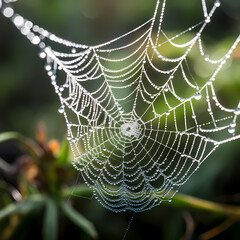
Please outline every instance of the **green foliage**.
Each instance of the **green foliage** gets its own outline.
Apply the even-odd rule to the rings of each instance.
[[[66,203],[62,201],[61,203],[61,207],[64,213],[68,216],[70,220],[87,233],[93,238],[97,238],[97,233],[92,223],[85,218],[84,216],[77,212],[67,204]]]
[[[50,152],[46,142],[42,145],[37,141],[26,138],[15,132],[0,134],[0,147],[5,144],[10,150],[3,148],[2,157],[10,155],[12,163],[8,163],[0,158],[0,239],[28,239],[31,232],[31,218],[39,218],[38,235],[49,239],[59,235],[60,227],[65,231],[65,239],[71,239],[71,231],[75,235],[74,225],[80,228],[75,238],[82,239],[85,232],[89,233],[88,237],[93,236],[95,231],[91,223],[86,227],[86,220],[79,224],[75,217],[81,212],[82,216],[77,219],[81,222],[83,216],[88,216],[97,227],[99,239],[121,239],[128,223],[129,215],[112,215],[93,201],[85,201],[77,196],[91,197],[92,191],[84,185],[72,186],[78,176],[70,164],[68,144],[64,139],[59,153]],[[14,130],[28,136],[33,137],[36,124],[42,119],[46,122],[50,137],[62,138],[66,131],[64,120],[57,113],[59,102],[55,96],[47,75],[43,71],[43,63],[35,57],[39,51],[30,45],[14,28],[10,22],[0,16],[0,76],[1,80],[0,93],[0,132]],[[18,11],[23,15],[58,35],[77,42],[92,44],[97,44],[117,36],[136,26],[151,17],[155,1],[141,0],[91,0],[47,1],[38,0],[34,1],[21,1],[14,3]],[[204,202],[177,194],[171,203],[167,202],[150,212],[137,214],[129,231],[129,239],[148,239],[150,231],[163,240],[181,239],[188,224],[181,210],[186,209],[190,216],[195,222],[195,231],[189,239],[197,239],[200,234],[220,224],[222,220],[209,209],[203,210],[203,206],[210,206]],[[235,142],[220,149],[208,160],[181,190],[185,193],[220,202],[239,205],[239,142]],[[209,26],[204,38],[212,43],[205,46],[213,53],[217,49],[223,52],[229,47],[239,32],[239,5],[238,0],[225,0],[222,7],[214,18],[214,27]],[[175,31],[181,30],[202,19],[202,10],[200,6],[200,1],[182,0],[180,1],[169,1],[164,29],[171,35],[175,35]],[[239,75],[239,47],[234,55],[231,67],[218,76],[218,83],[221,102],[228,107],[234,107],[239,99],[240,86]],[[240,223],[236,222],[233,226],[215,238],[238,240]],[[195,69],[204,73],[209,72],[209,67],[198,61],[196,51],[192,57]],[[63,210],[62,202],[71,204],[78,213],[70,214]],[[15,146],[13,140],[18,142],[21,147],[21,156],[12,156]],[[17,166],[21,161],[22,156],[24,160],[30,159],[30,163],[25,164],[25,168]],[[36,170],[40,173],[36,179],[28,175],[34,175]],[[50,225],[52,230],[47,230],[50,218],[54,218]],[[69,232],[68,223],[70,218],[72,223]],[[223,211],[222,216],[230,216]],[[222,209],[230,210],[224,205]],[[24,231],[25,237],[20,236]],[[46,199],[51,199],[48,204]],[[38,234],[34,232],[36,239]]]
[[[59,143],[55,141],[46,142],[46,134],[42,125],[38,128],[37,135],[37,141],[31,140],[16,133],[6,133],[0,134],[0,143],[13,140],[18,142],[25,149],[30,160],[25,168],[24,172],[21,172],[16,191],[21,195],[21,198],[13,201],[8,198],[4,205],[0,211],[0,224],[3,228],[0,231],[0,235],[4,240],[11,239],[10,236],[16,236],[15,231],[18,231],[18,227],[25,226],[20,220],[26,218],[29,214],[29,218],[34,212],[43,213],[37,215],[42,220],[42,238],[46,240],[54,240],[58,239],[60,224],[62,225],[60,218],[62,214],[80,229],[93,239],[98,238],[98,234],[92,222],[88,220],[85,216],[77,211],[70,205],[70,201],[65,202],[70,198],[81,202],[79,197],[92,198],[92,190],[85,185],[80,185],[71,187],[65,187],[67,182],[75,177],[71,169],[69,158],[69,148],[65,139],[58,150]],[[195,198],[185,195],[177,193],[171,203],[167,201],[163,202],[161,206],[175,208],[186,209],[210,213],[216,218],[228,217],[230,219],[234,219],[229,226],[240,218],[240,208],[233,206],[220,204]],[[5,172],[9,171],[12,166],[1,159],[0,169]],[[7,226],[3,219],[13,219],[18,216],[19,218],[17,225],[11,225]],[[36,176],[41,183],[38,187],[34,180]],[[3,187],[9,183],[2,183]],[[223,228],[220,232],[225,230]]]
[[[44,239],[49,240],[53,240],[57,239],[58,225],[58,207],[54,199],[52,199],[48,197],[45,202],[46,205],[45,206],[44,218],[43,225],[43,231]]]
[[[44,203],[43,198],[40,196],[34,196],[34,198],[30,198],[24,201],[12,203],[8,205],[4,208],[0,210],[0,220],[6,217],[8,217],[14,214],[19,213],[25,214],[30,212],[31,211],[42,208]]]
[[[46,135],[43,127],[41,124],[37,132],[37,141],[31,140],[16,133],[6,133],[0,134],[0,143],[13,140],[19,143],[27,153],[22,156],[26,164],[23,169],[19,168],[20,172],[17,188],[13,191],[18,192],[21,197],[15,201],[7,201],[0,211],[0,226],[4,224],[3,220],[7,218],[10,219],[16,216],[20,216],[20,219],[32,214],[34,212],[43,213],[43,218],[41,214],[37,215],[42,218],[42,237],[46,240],[58,240],[60,215],[63,213],[68,219],[87,234],[93,239],[97,238],[97,233],[93,224],[68,204],[65,201],[65,195],[62,194],[65,183],[74,177],[70,169],[69,156],[69,147],[65,140],[63,141],[61,149],[58,149],[59,143],[55,141],[46,144]],[[16,226],[12,227],[0,230],[0,235],[1,239],[10,239],[6,236],[14,235],[14,231],[17,230]],[[8,172],[13,166],[5,162],[1,159],[0,163],[0,168],[8,178]],[[39,186],[35,182],[37,179]],[[6,234],[6,230],[8,230],[8,234]]]
[[[69,143],[65,138],[61,146],[60,152],[56,159],[58,164],[67,164],[69,163],[68,159],[69,159],[68,157],[70,153],[69,154],[70,146],[69,148]]]

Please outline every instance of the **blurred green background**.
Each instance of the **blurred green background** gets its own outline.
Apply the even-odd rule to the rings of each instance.
[[[0,15],[0,133],[14,131],[30,138],[35,138],[36,127],[40,121],[45,123],[49,140],[54,138],[61,141],[64,137],[66,130],[64,119],[58,113],[59,101],[44,70],[44,62],[38,58],[38,48],[30,44],[16,29],[8,19]],[[91,45],[104,42],[120,35],[128,31],[149,19],[152,15],[156,0],[24,0],[19,0],[14,6],[15,10],[26,18],[43,27],[61,37],[77,42]],[[181,189],[181,192],[217,202],[239,205],[240,201],[240,161],[239,140],[223,145],[207,159],[201,167]],[[224,221],[208,213],[159,206],[148,212],[136,214],[126,239],[150,239],[152,235],[157,239],[167,240],[184,239],[199,239],[200,235]],[[221,7],[217,10],[212,22],[204,34],[204,40],[209,41],[208,49],[213,52],[216,48],[221,52],[229,48],[240,32],[240,0],[221,0]],[[104,209],[95,201],[78,198],[75,201],[76,208],[95,225],[99,235],[99,239],[122,239],[132,214],[114,214]],[[202,20],[203,14],[200,0],[169,0],[164,25],[166,31],[174,33],[185,29]],[[233,64],[218,77],[219,85],[219,94],[228,107],[234,107],[240,99],[240,48],[234,52]],[[12,163],[23,151],[17,144],[11,142],[0,144],[0,157]],[[58,239],[91,239],[86,233],[65,221],[65,231]],[[240,239],[240,222],[237,222],[212,239]],[[33,233],[30,229],[24,229],[27,233],[22,238],[20,233],[15,239],[32,239],[37,234],[41,240],[42,223],[35,217]],[[185,234],[185,221],[189,216],[195,221],[195,230],[193,235],[188,238]],[[77,173],[73,172],[73,178],[77,179]],[[199,70],[204,71],[204,66],[199,66]],[[209,0],[209,6],[214,2]]]

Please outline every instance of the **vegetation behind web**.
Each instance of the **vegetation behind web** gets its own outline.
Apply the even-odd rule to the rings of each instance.
[[[11,24],[2,18],[0,22],[1,35],[0,40],[0,72],[1,76],[0,99],[0,131],[2,132],[14,130],[32,138],[35,134],[35,127],[40,120],[46,121],[49,137],[62,139],[66,130],[62,117],[57,114],[59,103],[50,84],[49,80],[43,70],[42,63],[36,56],[37,50],[21,37]],[[109,0],[93,1],[65,1],[36,1],[32,2],[23,0],[15,4],[19,11],[25,16],[55,32],[59,35],[80,42],[93,44],[109,40],[117,33],[122,34],[141,23],[151,16],[155,1],[113,1]],[[222,223],[220,230],[228,229],[223,233],[219,234],[216,239],[239,239],[239,223],[233,218],[224,222],[226,218],[225,213],[223,218],[219,218],[215,214],[189,210],[189,206],[181,206],[180,210],[172,209],[161,206],[145,213],[137,214],[129,233],[129,239],[145,239],[151,232],[159,235],[163,239],[180,239],[185,233],[185,220],[189,228],[184,239],[190,239],[192,217],[194,221],[194,238]],[[240,188],[238,179],[239,159],[238,142],[232,142],[218,150],[202,165],[200,169],[181,190],[182,192],[213,201],[237,205],[240,200],[238,192]],[[210,43],[209,50],[219,49],[227,50],[238,34],[239,19],[237,1],[223,1],[222,5],[215,17],[213,26],[205,32],[205,38]],[[108,212],[93,201],[70,197],[70,202],[74,202],[77,209],[95,224],[101,239],[121,239],[130,215],[115,215]],[[198,22],[202,15],[202,9],[194,6],[194,1],[168,1],[171,6],[166,16],[169,24],[168,28],[170,33],[190,25],[194,22]],[[239,48],[234,54],[234,60],[231,67],[218,76],[218,83],[221,99],[227,106],[233,107],[239,99],[240,88],[239,73]],[[47,218],[42,211],[34,211],[30,214],[26,214],[31,207],[29,203],[24,214],[14,214],[5,222],[1,221],[3,230],[14,229],[14,221],[19,228],[17,236],[21,233],[27,233],[29,221],[36,222],[39,239],[42,231],[47,224]],[[69,179],[64,177],[63,184],[56,183],[53,176],[47,181],[49,185],[39,191],[47,196],[57,195],[56,199],[61,199],[55,191],[47,189],[56,184],[58,189],[67,183],[71,186],[76,178],[76,173],[68,160],[66,173],[71,175]],[[61,209],[58,216],[60,220],[59,236],[76,231],[80,236],[85,235],[83,228],[78,229],[76,223],[70,218],[62,217],[64,210],[58,202],[57,209]],[[18,179],[10,180],[4,177],[1,183],[15,186],[24,196],[26,185],[31,189],[34,183],[25,178],[31,171],[25,168],[17,168],[17,173],[26,172]],[[18,148],[8,142],[0,145],[0,155],[10,163],[16,162],[17,156],[21,155]],[[41,209],[55,209],[48,198],[44,199],[44,205],[33,203]],[[198,64],[199,71],[204,72],[208,66]],[[27,198],[37,193],[28,190],[24,197]],[[13,201],[11,197],[7,201],[1,203],[1,208]],[[171,207],[176,206],[177,202],[173,200]],[[22,184],[22,190],[17,188]],[[105,225],[102,219],[107,219]],[[20,218],[22,225],[18,225]],[[37,202],[43,200],[39,198]]]

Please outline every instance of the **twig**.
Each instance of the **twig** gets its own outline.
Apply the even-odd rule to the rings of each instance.
[[[228,219],[221,223],[221,224],[206,232],[200,236],[200,240],[208,240],[218,235],[226,230],[234,224],[237,220],[236,218],[228,218]]]
[[[180,239],[183,240],[191,240],[192,238],[192,237],[194,230],[194,221],[190,213],[188,212],[190,211],[183,211],[182,214],[184,218],[186,225],[186,230],[184,236]]]

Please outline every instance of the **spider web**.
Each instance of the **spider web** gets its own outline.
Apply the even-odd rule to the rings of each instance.
[[[163,29],[164,16],[167,0],[157,0],[153,17],[140,26],[125,34],[108,42],[95,46],[91,46],[75,43],[61,38],[34,24],[13,11],[12,7],[8,5],[2,6],[2,11],[5,17],[10,18],[18,29],[34,44],[41,48],[40,57],[46,59],[46,69],[61,103],[59,111],[66,118],[68,137],[74,156],[73,166],[80,172],[86,184],[93,189],[94,197],[105,207],[116,212],[130,210],[138,212],[153,208],[163,201],[170,200],[181,185],[185,183],[207,157],[222,144],[240,138],[237,127],[237,119],[240,113],[240,104],[234,109],[229,109],[221,105],[216,95],[214,86],[216,76],[230,57],[240,40],[240,35],[225,55],[216,60],[211,59],[204,51],[204,46],[202,42],[202,33],[211,20],[215,10],[221,5],[218,0],[209,8],[204,0],[200,0],[204,16],[202,21],[171,37]],[[199,58],[214,66],[211,76],[207,78],[199,78],[190,63],[190,55],[193,50],[199,52]],[[168,56],[164,48],[171,49],[172,55]]]

